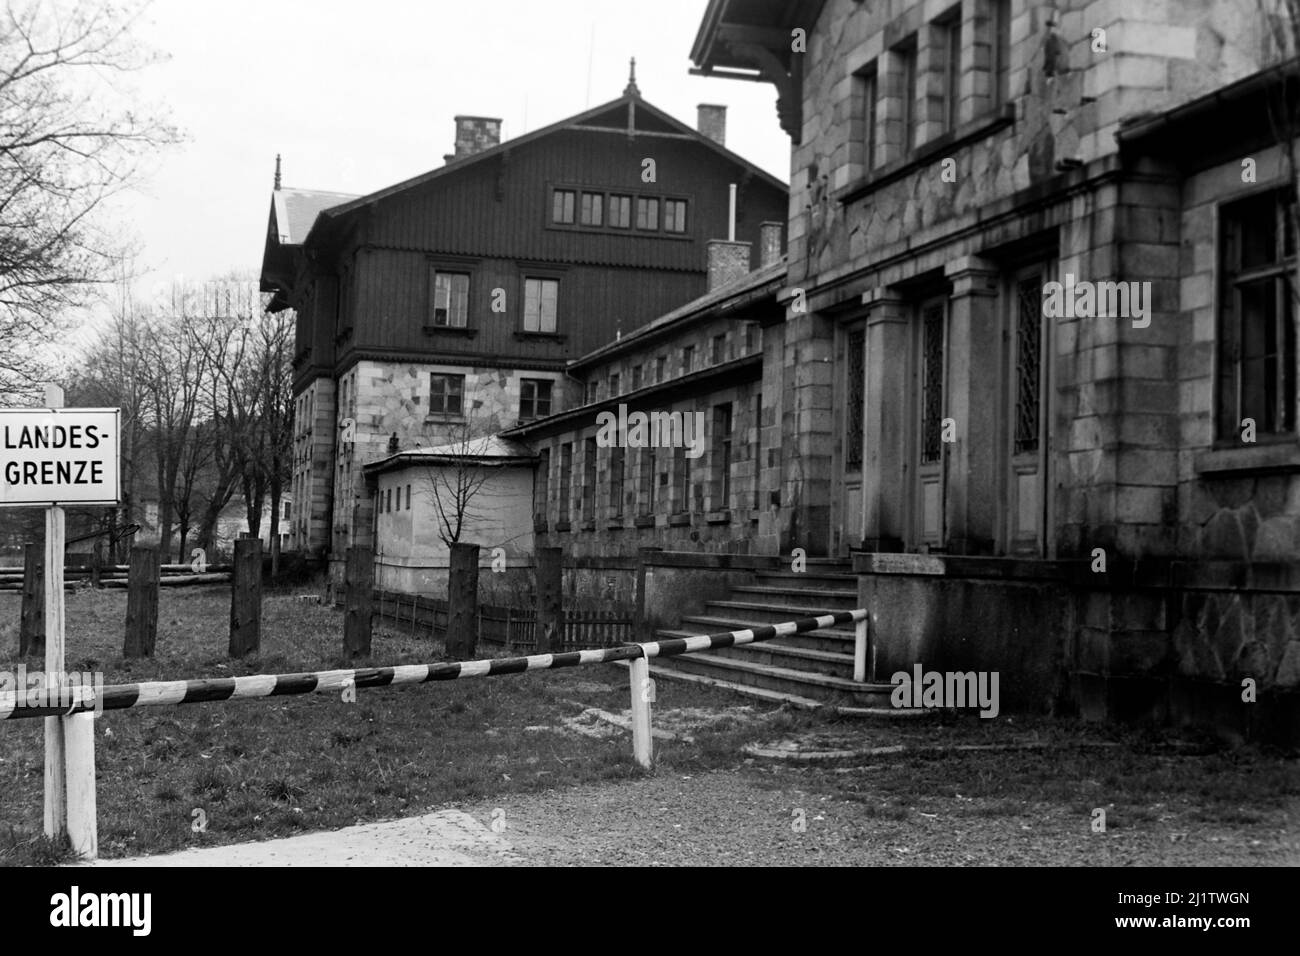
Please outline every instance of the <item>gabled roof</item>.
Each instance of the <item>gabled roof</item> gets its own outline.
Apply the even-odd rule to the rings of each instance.
[[[273,191],[273,207],[280,245],[301,245],[305,239],[317,217],[324,210],[359,198],[354,194],[326,191],[283,188]]]
[[[623,96],[574,116],[496,145],[473,155],[458,159],[439,168],[374,192],[321,210],[317,219],[333,220],[343,217],[387,198],[455,174],[561,131],[580,130],[585,127],[626,129],[629,107],[635,119],[634,133],[641,134],[669,133],[692,136],[702,145],[746,169],[756,178],[781,191],[787,191],[789,187],[766,171],[643,99],[635,92],[626,92]]]

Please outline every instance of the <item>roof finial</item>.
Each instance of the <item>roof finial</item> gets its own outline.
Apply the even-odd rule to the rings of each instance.
[[[624,96],[640,96],[640,92],[636,82],[636,76],[635,69],[636,61],[634,56],[630,61],[630,73],[629,82],[624,91]]]
[[[280,154],[277,154],[276,159],[276,164],[274,180],[274,189],[278,191],[281,189],[281,158]]]

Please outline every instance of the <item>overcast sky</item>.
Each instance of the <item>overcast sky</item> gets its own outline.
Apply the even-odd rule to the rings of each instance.
[[[283,155],[283,185],[363,194],[439,166],[453,147],[454,114],[501,116],[506,140],[620,96],[627,81],[629,57],[636,56],[638,85],[645,99],[694,127],[698,102],[728,104],[728,146],[787,182],[790,142],[779,127],[771,85],[690,76],[689,52],[707,0],[422,0],[198,0],[156,0],[136,33],[143,42],[171,58],[134,78],[143,99],[165,103],[189,140],[159,156],[143,188],[123,198],[116,213],[140,242],[141,292],[179,273],[194,280],[259,267],[277,152]]]

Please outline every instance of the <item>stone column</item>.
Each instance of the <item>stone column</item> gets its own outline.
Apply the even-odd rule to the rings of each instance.
[[[863,473],[864,509],[864,549],[883,551],[899,551],[903,547],[905,524],[907,432],[910,419],[908,383],[909,349],[908,345],[909,311],[907,304],[889,288],[876,288],[862,295],[866,310],[866,373],[864,423],[865,427]]]
[[[954,554],[992,555],[997,541],[999,488],[997,471],[1000,411],[1003,403],[999,383],[1005,380],[997,309],[999,272],[991,262],[969,255],[950,262],[944,271],[951,284],[948,324],[946,415],[955,420],[955,442],[946,446],[946,490],[945,517],[948,551]]]

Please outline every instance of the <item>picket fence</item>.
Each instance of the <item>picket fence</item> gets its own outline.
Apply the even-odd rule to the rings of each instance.
[[[634,625],[631,617],[612,611],[577,612],[565,609],[563,630],[553,650],[560,652],[614,647],[634,641]],[[535,607],[525,608],[480,604],[478,610],[480,644],[500,648],[510,652],[534,652],[537,645],[536,634],[537,620]],[[430,633],[434,636],[445,636],[449,601],[442,599],[377,589],[374,593],[374,611],[381,619],[408,626],[417,632]]]

